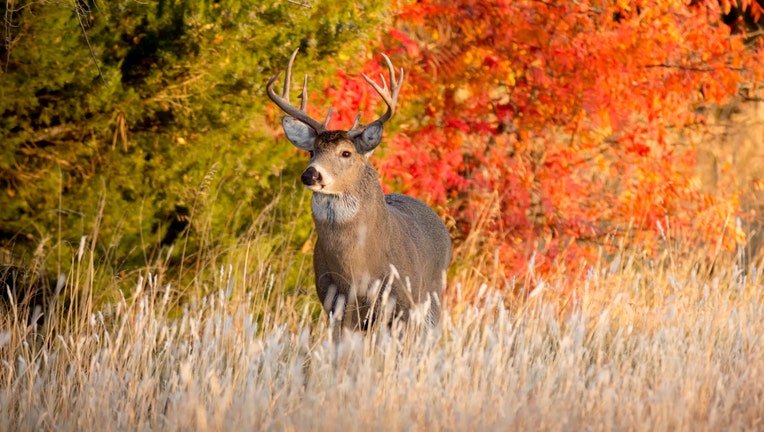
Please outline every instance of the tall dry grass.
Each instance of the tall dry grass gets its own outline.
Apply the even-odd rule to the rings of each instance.
[[[317,303],[281,284],[266,262],[252,261],[245,244],[223,256],[211,283],[212,294],[175,305],[172,285],[151,274],[139,279],[130,296],[98,307],[95,302],[53,303],[42,312],[44,321],[30,324],[30,311],[14,303],[5,306],[0,317],[0,430],[522,430],[754,430],[764,428],[764,308],[760,268],[717,263],[711,271],[700,271],[692,259],[668,256],[659,262],[646,261],[625,252],[615,261],[590,268],[572,288],[562,275],[526,283],[527,299],[521,304],[504,299],[489,287],[451,286],[442,322],[436,330],[391,335],[384,329],[370,335],[350,334],[337,343],[330,342],[326,319],[317,313]],[[58,289],[88,300],[95,268],[87,258],[75,262]],[[478,291],[477,301],[468,301],[457,293]]]

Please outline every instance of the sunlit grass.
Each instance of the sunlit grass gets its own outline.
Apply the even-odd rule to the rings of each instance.
[[[393,338],[384,330],[366,337],[353,333],[337,344],[329,342],[326,318],[317,313],[317,301],[277,283],[266,262],[248,262],[241,250],[234,250],[210,279],[210,295],[190,298],[179,307],[171,283],[161,284],[153,274],[138,279],[129,297],[101,306],[81,300],[75,309],[63,302],[51,303],[39,324],[28,324],[31,311],[15,304],[4,306],[0,324],[0,430],[678,430],[748,430],[764,428],[764,309],[760,268],[737,269],[732,262],[704,272],[691,260],[667,259],[653,264],[627,254],[610,263],[586,269],[586,276],[571,284],[561,275],[527,281],[525,302],[509,301],[488,286],[466,287],[452,280],[442,321],[436,331],[408,333]],[[77,291],[79,299],[88,299],[88,273],[95,271],[86,258],[72,267],[62,294]],[[477,298],[460,298],[458,292],[478,293]]]

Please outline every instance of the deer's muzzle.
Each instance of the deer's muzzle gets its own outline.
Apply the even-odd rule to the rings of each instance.
[[[314,166],[309,166],[303,173],[301,177],[302,183],[307,186],[311,186],[316,184],[320,182],[322,178],[320,173]]]

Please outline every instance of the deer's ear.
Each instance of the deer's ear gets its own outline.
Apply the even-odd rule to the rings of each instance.
[[[354,143],[360,152],[364,154],[367,154],[373,151],[380,143],[383,133],[383,128],[382,123],[375,121],[370,124],[357,136],[353,138]]]
[[[289,141],[295,146],[303,150],[310,151],[314,150],[314,144],[317,134],[313,128],[306,124],[290,116],[286,116],[282,118],[282,126]]]

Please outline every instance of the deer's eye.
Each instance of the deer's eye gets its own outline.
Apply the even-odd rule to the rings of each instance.
[[[310,158],[313,158],[314,154],[314,151],[309,151],[309,154]]]
[[[343,158],[347,158],[351,157],[351,152],[349,151],[343,151],[341,154],[341,155]]]

